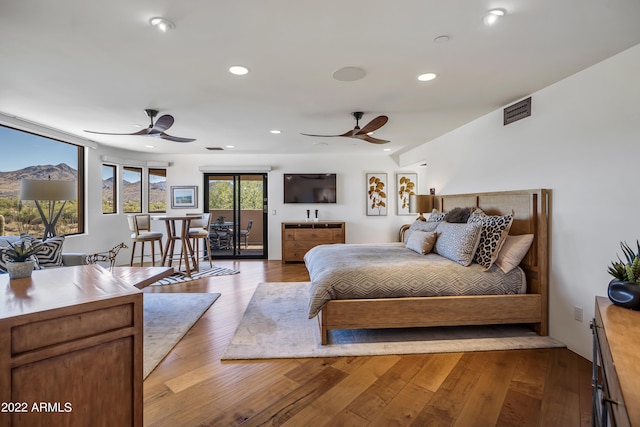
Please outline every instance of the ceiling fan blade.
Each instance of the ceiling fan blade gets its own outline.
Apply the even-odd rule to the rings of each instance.
[[[153,126],[149,130],[148,134],[159,134],[165,131],[170,128],[174,124],[174,120],[173,116],[169,115],[164,115],[159,118]]]
[[[172,136],[163,132],[157,135],[163,139],[175,142],[186,143],[191,142],[196,140],[197,139],[188,138],[184,138]]]
[[[361,129],[354,134],[357,135],[364,135],[374,131],[386,124],[388,120],[388,116],[378,116],[371,121]]]
[[[348,135],[323,135],[311,134],[301,133],[301,135],[316,137],[337,137],[346,136]],[[348,136],[351,136],[351,131],[348,131],[349,135]]]
[[[147,135],[148,133],[148,129],[143,129],[139,131],[134,133],[115,133],[99,132],[95,131],[85,130],[84,131],[89,133],[107,135],[130,136],[132,135],[136,136],[143,135]]]
[[[365,135],[360,135],[354,136],[357,138],[371,143],[378,144],[385,144],[391,142],[387,140],[384,140],[372,137],[368,135],[364,134]]]

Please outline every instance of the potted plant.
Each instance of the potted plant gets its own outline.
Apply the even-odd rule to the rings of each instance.
[[[635,310],[640,310],[640,242],[636,241],[637,250],[635,251],[625,242],[620,243],[625,258],[624,262],[618,255],[618,261],[612,262],[608,269],[608,273],[615,278],[609,283],[608,290],[608,295],[610,300],[617,305]]]
[[[2,253],[3,259],[7,260],[6,265],[7,271],[11,279],[29,277],[34,269],[36,262],[32,257],[42,249],[42,245],[38,243],[31,244],[23,240],[15,243],[9,242],[9,247],[0,249]]]

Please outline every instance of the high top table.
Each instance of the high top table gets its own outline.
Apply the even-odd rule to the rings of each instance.
[[[202,218],[196,215],[153,215],[150,219],[165,221],[167,236],[161,265],[165,266],[168,258],[169,259],[168,265],[171,266],[173,258],[173,254],[176,241],[180,241],[181,247],[181,253],[180,257],[185,256],[185,261],[186,275],[190,277],[192,271],[198,271],[198,261],[188,236],[188,232],[190,227],[190,221]],[[181,223],[179,234],[178,232],[177,221]],[[190,260],[193,264],[193,269],[190,265]],[[167,257],[171,251],[171,258]]]

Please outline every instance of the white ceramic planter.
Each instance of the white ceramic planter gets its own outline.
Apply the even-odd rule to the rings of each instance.
[[[11,279],[17,279],[21,278],[30,277],[35,266],[35,261],[27,261],[23,262],[7,262],[6,265],[7,271]]]

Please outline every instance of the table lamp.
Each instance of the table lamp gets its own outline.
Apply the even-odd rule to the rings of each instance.
[[[423,214],[424,213],[430,213],[433,208],[433,195],[410,195],[409,200],[409,211],[413,213],[419,213],[418,220],[427,221]]]
[[[43,240],[55,236],[56,232],[55,228],[58,220],[67,201],[76,199],[77,195],[77,185],[75,181],[21,179],[20,200],[33,200],[41,216],[44,227],[44,233]],[[40,201],[47,201],[48,212],[45,214]],[[60,201],[64,202],[56,213],[56,203]]]

